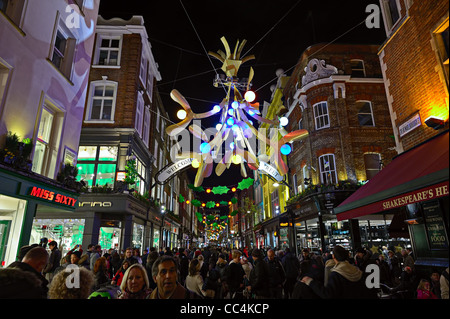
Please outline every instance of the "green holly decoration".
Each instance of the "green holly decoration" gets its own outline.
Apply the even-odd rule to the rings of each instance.
[[[229,203],[225,201],[221,201],[220,204],[220,205],[225,206],[229,205],[227,204]]]
[[[202,203],[200,203],[202,202],[196,199],[194,199],[193,201],[192,199],[192,203],[191,201],[192,205],[194,205],[196,207],[200,207]]]
[[[212,191],[215,195],[219,195],[228,193],[229,192],[229,188],[225,186],[217,186],[213,188]]]
[[[235,210],[229,214],[232,216],[236,216],[235,215],[239,213],[237,212],[239,211]]]
[[[254,184],[254,179],[252,178],[248,178],[243,180],[239,183],[237,188],[241,190],[247,189]]]
[[[226,216],[221,216],[220,218],[221,220],[229,218]]]
[[[233,204],[237,203],[237,199],[238,198],[234,197],[230,200]]]
[[[194,184],[188,184],[188,188],[192,189],[192,190],[197,192],[201,192],[205,191],[203,187],[202,186],[196,187],[195,188]]]
[[[181,195],[183,194],[179,194],[179,203],[181,203],[185,202],[185,200],[183,196]]]
[[[200,223],[201,221],[202,223],[202,214],[198,212],[195,213]]]
[[[213,201],[208,201],[206,204],[206,208],[214,208],[216,205],[217,204]]]

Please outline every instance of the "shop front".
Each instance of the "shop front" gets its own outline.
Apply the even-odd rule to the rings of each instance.
[[[392,215],[392,224],[389,230],[390,236],[409,237],[412,248],[416,259],[415,264],[420,268],[439,267],[444,268],[448,266],[449,260],[448,232],[449,228],[449,140],[447,131],[395,157],[392,162],[376,175],[366,184],[335,209],[338,221],[370,219],[370,216],[383,216]],[[371,222],[367,239],[374,241],[370,237]],[[407,226],[408,232],[400,231]],[[381,235],[387,237],[386,233]]]
[[[156,218],[152,219],[153,211],[131,195],[124,193],[105,194],[87,193],[79,196],[79,203],[74,213],[77,219],[85,220],[85,224],[82,243],[83,249],[86,249],[88,244],[99,244],[104,250],[111,249],[122,251],[130,247],[140,249],[141,255],[146,248],[151,246],[156,237],[159,242],[159,227],[156,223]],[[44,216],[40,215],[38,216],[41,220]]]
[[[40,234],[34,231],[33,219],[38,212],[44,211],[48,211],[59,215],[62,220],[56,225],[52,225],[52,232],[60,234],[64,231],[63,224],[66,219],[68,228],[72,222],[74,231],[77,235],[84,221],[70,221],[78,201],[78,194],[63,187],[53,180],[27,172],[25,173],[17,172],[8,167],[0,166],[0,267],[5,267],[16,260],[19,249],[23,246],[32,243],[39,243],[42,237],[46,237],[50,240],[59,240],[62,242],[69,239],[61,237],[50,237],[51,233],[46,231],[46,226],[42,232],[42,225]],[[79,240],[75,234],[74,241]]]

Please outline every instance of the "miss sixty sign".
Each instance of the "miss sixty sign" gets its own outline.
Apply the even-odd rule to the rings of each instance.
[[[74,207],[77,200],[74,198],[60,194],[50,191],[36,187],[33,187],[30,193],[30,197],[31,196],[39,198],[53,202],[63,204],[65,205]]]

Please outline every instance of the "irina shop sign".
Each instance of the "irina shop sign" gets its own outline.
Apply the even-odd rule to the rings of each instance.
[[[29,196],[49,201],[50,202],[56,203],[64,205],[71,207],[75,207],[75,203],[77,202],[77,199],[58,193],[41,188],[36,187],[32,187],[30,193],[29,191]]]

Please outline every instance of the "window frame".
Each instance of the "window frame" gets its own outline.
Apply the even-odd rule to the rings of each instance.
[[[71,81],[75,64],[74,62],[75,60],[76,49],[78,44],[78,40],[73,33],[69,30],[64,22],[60,16],[60,14],[58,11],[55,26],[52,38],[50,45],[50,50],[48,59],[53,66],[64,76],[70,81]],[[65,43],[64,53],[58,48],[56,46],[56,42],[58,38],[58,32],[64,37]],[[62,57],[60,66],[54,61],[55,51],[60,58]]]
[[[380,153],[372,152],[368,152],[363,154],[364,165],[366,177],[366,180],[369,180],[369,174],[366,172],[371,171],[376,171],[378,172],[373,175],[375,175],[379,172],[381,171],[381,165],[380,165],[382,161],[381,158],[382,158]],[[366,161],[366,155],[378,155],[379,165],[377,169],[371,168],[367,168]]]
[[[365,64],[364,60],[360,59],[351,59],[350,61],[352,74],[351,75],[352,77],[359,78],[365,78],[366,76]],[[361,62],[362,64],[362,69],[360,68],[354,68],[353,65],[354,62]],[[353,72],[362,72],[363,76],[353,75]]]
[[[101,33],[97,33],[97,40],[95,52],[95,56],[93,66],[95,68],[121,68],[121,61],[123,42],[123,35],[113,35]],[[110,51],[118,51],[117,61],[117,65],[105,64],[99,64],[102,48],[104,51],[108,51],[108,63],[110,59]],[[119,40],[119,46],[117,49],[110,46],[108,47],[103,47],[102,44],[103,40],[109,40],[111,46],[112,40]]]
[[[115,123],[115,111],[117,100],[118,82],[108,80],[104,79],[104,80],[95,81],[91,81],[89,91],[89,96],[86,114],[84,122],[87,123],[108,123],[110,124]],[[97,86],[102,86],[105,88],[108,86],[114,86],[114,93],[112,99],[111,115],[111,119],[107,120],[97,119],[92,119],[92,113],[95,90]],[[102,117],[102,113],[101,115],[100,117]],[[103,102],[102,107],[103,109]]]
[[[336,184],[338,181],[337,176],[337,172],[335,159],[335,155],[331,153],[327,153],[327,154],[320,155],[318,159],[319,165],[319,172],[321,184],[327,185],[328,184]],[[330,156],[331,156],[333,161],[332,162],[334,168],[332,171],[331,169],[327,170],[322,169],[322,159],[325,159],[325,157],[328,157],[329,162],[331,163]],[[329,182],[328,173],[331,175],[331,179]]]
[[[382,12],[386,33],[388,37],[390,36],[398,22],[401,21],[402,16],[401,15],[401,5],[399,0],[380,0],[380,4]],[[390,1],[395,1],[398,17],[397,21],[393,21],[392,12],[390,11],[392,11],[390,7]]]
[[[143,134],[144,135],[143,138],[144,143],[148,148],[149,144],[150,129],[151,119],[151,114],[150,110],[148,106],[145,106],[144,109],[144,115]]]
[[[96,187],[98,180],[98,169],[99,165],[104,164],[115,164],[115,170],[112,187],[113,187],[117,179],[118,166],[119,158],[119,153],[120,147],[117,145],[94,144],[96,145],[80,145],[78,149],[77,160],[77,165],[88,164],[94,165],[94,170],[92,182],[92,186],[86,183],[86,187],[91,188],[89,187]],[[102,147],[113,147],[117,148],[116,161],[101,161],[99,157],[100,157],[100,151]],[[79,159],[80,149],[83,147],[96,147],[95,160],[87,160]],[[80,178],[81,181],[81,175]]]
[[[313,105],[313,109],[315,126],[316,130],[320,130],[322,129],[329,128],[330,126],[330,118],[328,110],[328,102],[326,101],[323,101],[316,103]],[[326,107],[326,114],[323,114],[317,115],[318,112],[317,107],[318,105],[322,105],[323,103]],[[320,118],[326,118],[328,123],[320,127],[318,127],[318,120],[322,119]]]
[[[376,127],[375,120],[373,112],[373,105],[371,101],[367,100],[359,100],[355,101],[355,105],[357,105],[359,103],[369,103],[370,109],[370,113],[361,113],[359,108],[357,115],[358,117],[358,123],[360,127]],[[372,121],[372,125],[362,125],[359,119],[359,115],[362,114],[370,114]]]
[[[144,120],[145,104],[143,96],[141,92],[138,92],[138,96],[136,105],[136,109],[135,124],[134,126],[138,134],[142,139],[143,137],[143,124]]]
[[[16,10],[11,13],[10,11],[8,14],[8,3],[5,8],[7,10],[0,10],[0,14],[5,16],[9,22],[13,24],[13,25],[19,29],[17,30],[23,34],[21,35],[25,35],[22,30],[25,18],[25,14],[27,10],[28,0],[21,0],[22,2],[20,6],[13,9]],[[12,0],[6,0],[6,3],[10,2]]]

